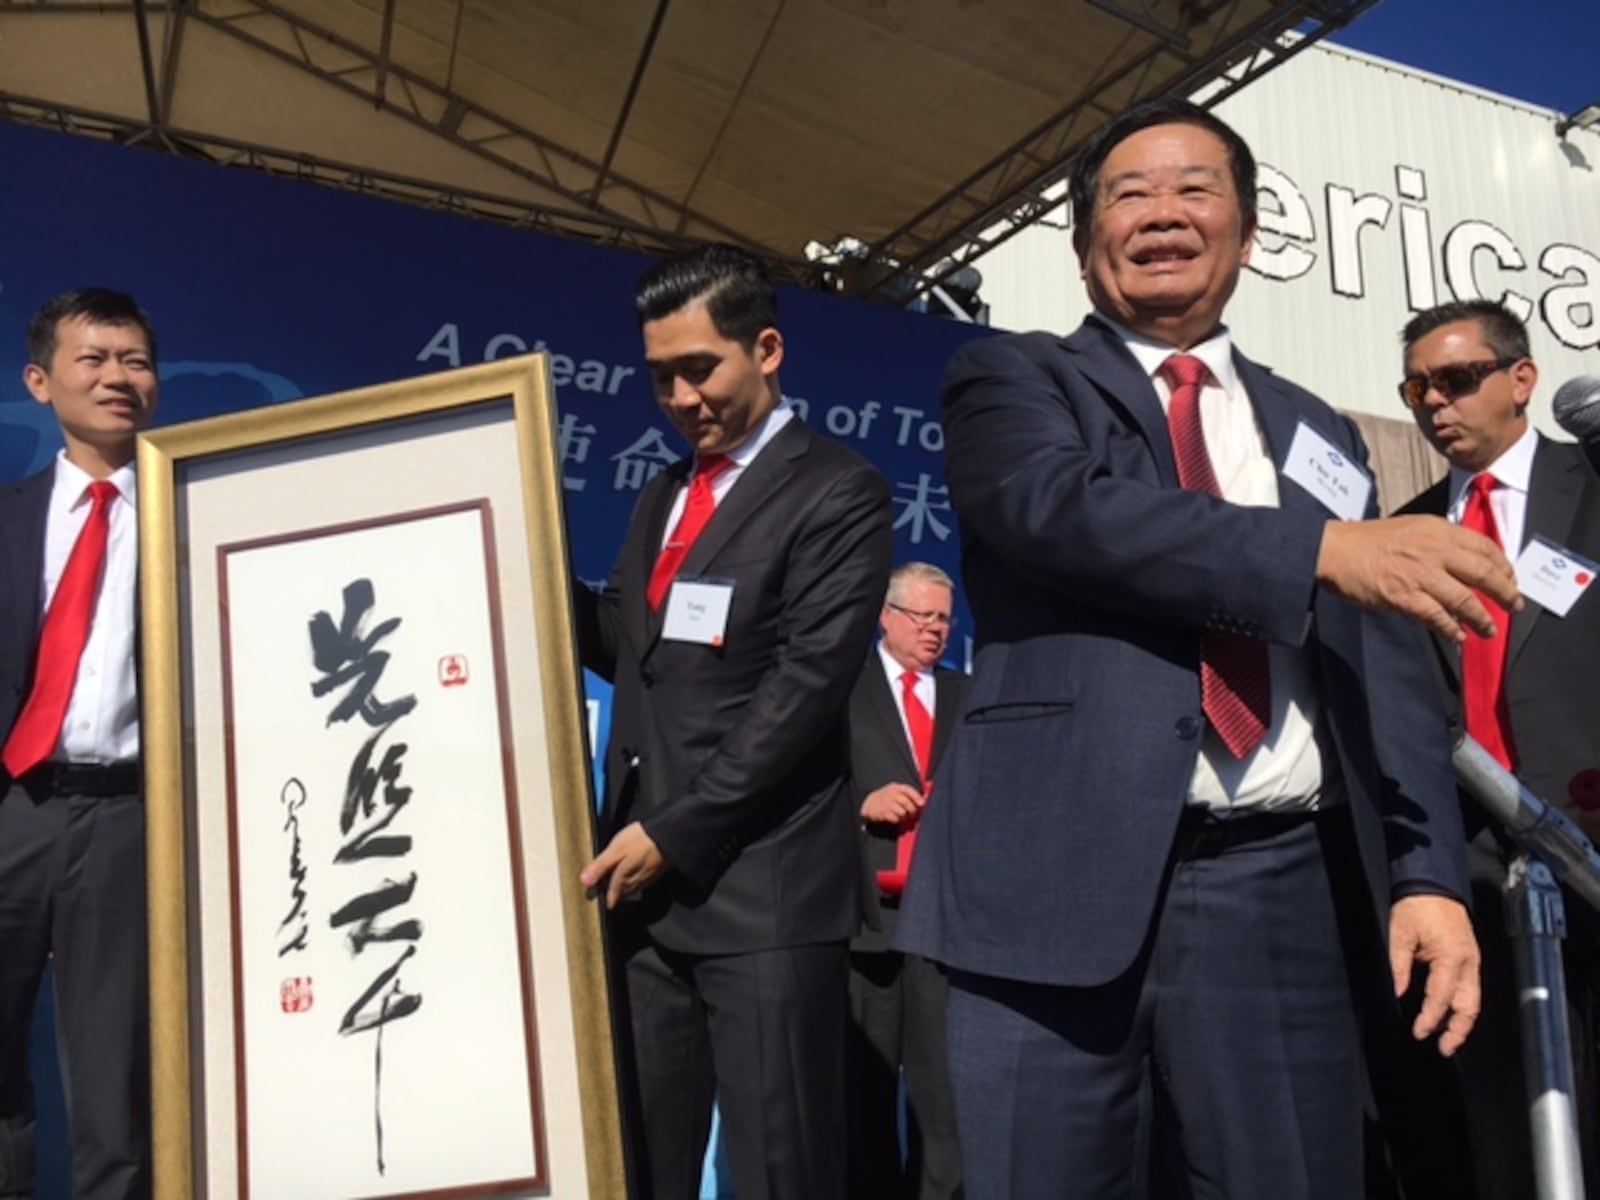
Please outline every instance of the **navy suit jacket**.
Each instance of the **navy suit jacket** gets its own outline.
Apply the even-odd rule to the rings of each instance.
[[[1531,601],[1511,617],[1505,683],[1509,718],[1518,755],[1517,773],[1530,789],[1551,803],[1579,809],[1579,816],[1591,831],[1600,828],[1600,708],[1595,680],[1600,670],[1600,584],[1590,585],[1565,616],[1557,616]],[[1534,454],[1522,545],[1538,534],[1589,560],[1600,562],[1600,484],[1579,446],[1540,437]],[[1434,642],[1453,721],[1460,722],[1460,654],[1457,646]],[[1448,504],[1448,476],[1410,502],[1402,511],[1444,515]],[[1506,549],[1514,561],[1522,546]]]
[[[1294,483],[1280,479],[1280,508],[1246,508],[1180,489],[1165,417],[1152,385],[1113,330],[1092,318],[1067,339],[1041,333],[976,341],[958,352],[946,375],[943,414],[948,484],[963,530],[963,578],[978,630],[975,669],[962,719],[938,773],[900,921],[896,944],[964,970],[1009,979],[1073,986],[1107,983],[1130,967],[1149,929],[1204,732],[1198,674],[1199,635],[1219,629],[1309,650],[1332,759],[1341,770],[1372,907],[1371,928],[1378,935],[1396,888],[1468,894],[1446,721],[1434,697],[1424,630],[1400,618],[1364,614],[1315,587],[1315,565],[1328,512]],[[1241,357],[1235,360],[1274,459],[1281,466],[1298,423],[1306,422],[1354,460],[1365,463],[1365,449],[1354,427],[1320,400]]]
[[[856,813],[870,793],[887,784],[898,782],[921,788],[920,771],[879,652],[870,655],[852,693],[849,712],[852,790]],[[883,898],[877,885],[877,872],[896,867],[898,827],[863,824],[861,833],[863,876],[863,930],[852,943],[852,949],[865,952],[887,950],[894,927],[899,901]],[[967,677],[960,672],[936,667],[932,766],[936,769],[959,717]]]
[[[40,614],[40,586],[49,503],[54,477],[53,466],[20,482],[0,484],[0,741],[8,737],[31,687],[36,662]]]
[[[645,595],[674,496],[693,464],[685,458],[650,481],[641,497],[605,593],[578,586],[574,603],[583,664],[615,684],[603,825],[605,836],[638,819],[674,869],[617,913],[620,920],[643,923],[658,944],[690,953],[728,954],[845,940],[860,920],[857,820],[848,789],[848,747],[845,707],[883,602],[892,556],[892,516],[887,483],[865,460],[791,419],[741,473],[686,556],[679,575],[729,581],[735,586],[722,646],[662,639],[663,611],[651,612]]]

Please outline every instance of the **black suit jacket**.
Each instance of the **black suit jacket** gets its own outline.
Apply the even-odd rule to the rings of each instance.
[[[49,501],[54,481],[53,466],[22,481],[0,485],[0,741],[8,737],[32,684],[37,655],[41,597],[40,590]]]
[[[1280,478],[1278,509],[1242,507],[1180,488],[1164,412],[1152,384],[1113,330],[1092,318],[1067,339],[1042,333],[975,341],[958,352],[945,378],[946,475],[963,534],[963,580],[978,632],[974,675],[917,841],[917,862],[900,915],[897,944],[959,968],[1002,978],[1072,986],[1104,984],[1126,970],[1145,941],[1205,730],[1198,676],[1200,634],[1227,631],[1308,650],[1315,674],[1330,758],[1341,770],[1371,903],[1370,930],[1380,936],[1395,889],[1415,887],[1466,896],[1464,849],[1449,754],[1448,726],[1437,703],[1423,628],[1400,618],[1365,614],[1315,588],[1315,564],[1329,513],[1298,485]],[[1312,395],[1237,355],[1235,361],[1274,460],[1281,467],[1299,422],[1307,423],[1353,460],[1365,462],[1365,449],[1353,425]]]
[[[892,516],[887,483],[864,459],[793,420],[777,433],[736,480],[685,559],[679,576],[732,581],[734,592],[722,647],[661,639],[662,613],[651,613],[645,595],[673,498],[692,466],[686,458],[656,477],[642,494],[610,581],[600,596],[579,587],[575,612],[583,662],[615,685],[603,825],[604,836],[639,819],[674,869],[620,912],[620,919],[645,923],[658,944],[703,954],[738,953],[849,938],[860,917],[857,822],[848,787],[846,704],[885,595],[892,551]]]
[[[1517,773],[1530,789],[1550,802],[1576,809],[1581,801],[1600,806],[1600,708],[1595,681],[1600,670],[1600,582],[1589,586],[1565,616],[1557,616],[1531,601],[1511,617],[1505,683],[1509,719],[1518,756]],[[1591,561],[1600,562],[1600,485],[1579,446],[1552,441],[1540,435],[1533,459],[1523,545],[1538,534]],[[1460,649],[1435,638],[1437,658],[1453,721],[1461,722]],[[1448,476],[1406,505],[1402,512],[1444,515],[1448,504]],[[1600,809],[1574,812],[1592,836],[1600,829]],[[1507,548],[1507,556],[1515,560],[1523,547]]]
[[[853,802],[857,815],[868,794],[888,783],[898,782],[921,788],[920,773],[880,653],[873,652],[851,694],[849,714]],[[854,951],[879,951],[888,949],[898,910],[898,900],[883,898],[877,886],[877,871],[895,868],[898,827],[863,823],[861,835],[863,873],[863,929],[852,943]],[[931,768],[936,769],[959,715],[967,677],[959,672],[937,667],[935,671],[934,734]]]

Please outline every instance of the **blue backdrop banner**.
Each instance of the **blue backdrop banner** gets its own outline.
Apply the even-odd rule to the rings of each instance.
[[[605,579],[642,484],[687,451],[654,404],[630,304],[635,280],[649,261],[630,252],[569,242],[294,181],[0,123],[0,156],[11,184],[0,193],[0,403],[0,479],[16,479],[46,466],[61,443],[52,412],[32,400],[21,383],[27,322],[44,299],[70,288],[99,284],[136,295],[158,329],[162,391],[157,423],[164,425],[456,367],[533,350],[549,351],[558,398],[564,494],[575,568],[588,581]],[[956,573],[957,537],[943,481],[936,394],[943,365],[957,345],[984,329],[788,288],[781,296],[785,392],[812,426],[868,455],[891,481],[896,513],[897,558],[930,560]],[[46,1113],[42,1197],[66,1194],[59,1113]],[[592,708],[603,745],[607,698],[591,679]],[[950,656],[962,662],[969,656],[969,628],[958,625]],[[35,1057],[51,1072],[47,1045]]]

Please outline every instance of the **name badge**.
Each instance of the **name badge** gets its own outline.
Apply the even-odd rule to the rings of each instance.
[[[704,644],[716,647],[723,645],[734,586],[733,582],[710,580],[679,580],[673,582],[666,604],[662,632],[662,639]]]
[[[1284,476],[1299,485],[1339,519],[1360,521],[1365,515],[1373,486],[1372,478],[1353,460],[1305,422],[1301,421],[1298,426],[1283,469]]]
[[[1515,564],[1518,587],[1523,596],[1537,603],[1558,617],[1565,616],[1580,596],[1592,583],[1598,571],[1595,564],[1574,554],[1541,535],[1535,535],[1528,543]]]

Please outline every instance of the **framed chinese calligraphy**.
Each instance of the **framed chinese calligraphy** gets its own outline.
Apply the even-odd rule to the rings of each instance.
[[[139,452],[157,1199],[623,1195],[625,1187],[599,916],[576,882],[591,847],[591,809],[549,387],[544,359],[534,356],[175,427],[142,437]]]

